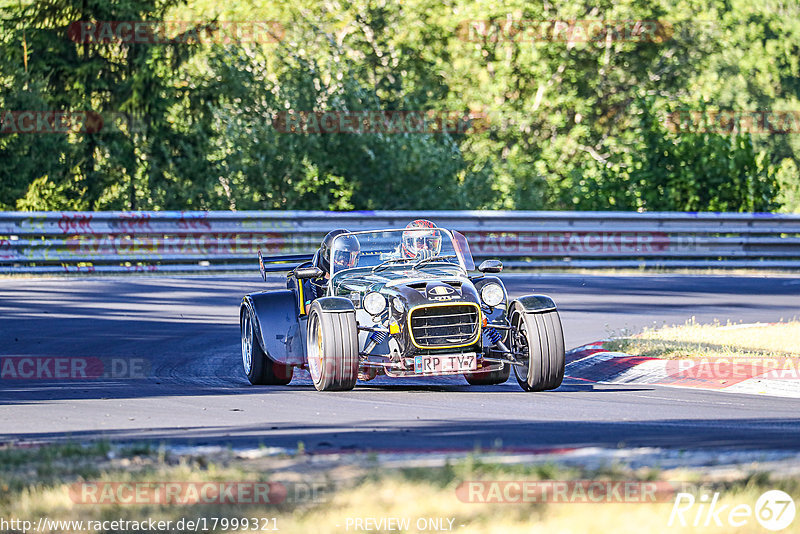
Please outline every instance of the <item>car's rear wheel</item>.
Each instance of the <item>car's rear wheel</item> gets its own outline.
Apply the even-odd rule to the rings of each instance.
[[[558,312],[554,310],[539,312],[526,312],[520,304],[515,304],[511,311],[510,320],[512,326],[511,347],[517,357],[524,365],[514,367],[514,372],[520,386],[526,391],[544,391],[558,388],[563,381],[565,366],[565,349],[562,326]]]
[[[252,385],[287,385],[293,377],[293,367],[277,363],[268,358],[262,349],[255,334],[255,324],[251,314],[247,309],[243,308],[240,319],[243,369]]]
[[[471,385],[495,385],[505,383],[508,379],[510,375],[510,365],[505,363],[502,369],[491,371],[485,371],[465,374],[464,376],[467,382]]]
[[[354,312],[325,312],[317,302],[311,305],[308,316],[307,349],[309,371],[315,387],[318,391],[340,391],[353,389],[357,381],[359,360],[357,326]]]

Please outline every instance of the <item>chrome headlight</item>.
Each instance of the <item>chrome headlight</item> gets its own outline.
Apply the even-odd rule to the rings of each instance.
[[[370,292],[364,297],[362,305],[365,311],[374,316],[380,314],[387,306],[386,298],[381,294],[377,292]]]
[[[404,305],[402,300],[398,297],[394,297],[392,301],[393,308],[401,315],[404,311]]]
[[[498,283],[488,283],[482,287],[480,293],[482,301],[489,307],[493,307],[497,306],[503,302],[505,297],[503,289]]]

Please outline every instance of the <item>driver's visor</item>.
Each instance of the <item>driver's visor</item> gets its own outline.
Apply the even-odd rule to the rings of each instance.
[[[350,268],[354,267],[356,265],[358,257],[358,252],[354,251],[335,250],[333,253],[333,259],[332,257],[333,264],[337,266],[337,267]]]
[[[440,249],[442,240],[441,236],[413,236],[406,239],[413,250],[421,250],[425,249],[430,250],[436,250]]]

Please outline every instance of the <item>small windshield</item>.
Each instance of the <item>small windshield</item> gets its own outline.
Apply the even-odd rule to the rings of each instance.
[[[331,261],[331,275],[350,269],[379,271],[396,267],[408,268],[412,266],[422,269],[427,265],[440,265],[444,262],[460,267],[466,271],[474,270],[474,263],[466,240],[462,234],[444,229],[412,228],[411,229],[362,232],[342,234],[334,239],[331,250],[333,258],[341,258],[342,261]]]

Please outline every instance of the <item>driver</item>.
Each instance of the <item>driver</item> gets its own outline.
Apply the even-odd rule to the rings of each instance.
[[[325,294],[327,283],[331,276],[331,268],[334,267],[338,270],[353,268],[357,265],[360,251],[360,244],[355,235],[346,235],[336,239],[336,247],[333,251],[334,238],[342,234],[349,234],[347,229],[337,229],[328,233],[323,240],[318,250],[313,257],[312,264],[322,270],[325,275],[321,278],[309,281],[310,290],[309,294],[313,300]]]
[[[325,272],[326,278],[330,278],[331,262],[338,270],[352,268],[357,265],[360,251],[360,244],[355,235],[346,235],[339,238],[336,242],[336,250],[332,251],[333,242],[336,237],[342,234],[350,234],[346,229],[338,229],[330,232],[326,235],[314,257],[313,264],[321,269]],[[333,258],[330,257],[333,252]]]
[[[418,219],[409,223],[402,235],[401,248],[402,257],[413,259],[426,259],[440,255],[442,244],[442,236],[436,225],[431,221],[422,219]]]

